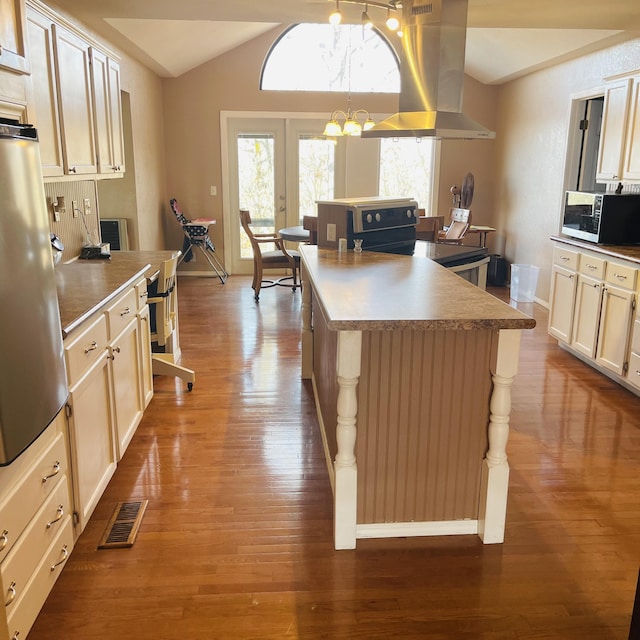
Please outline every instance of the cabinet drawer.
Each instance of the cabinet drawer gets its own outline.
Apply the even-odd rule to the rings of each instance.
[[[118,336],[130,322],[134,319],[138,308],[136,288],[132,288],[122,296],[112,305],[108,308],[106,313],[108,324],[109,339],[112,340]]]
[[[578,264],[578,258],[579,254],[577,252],[555,246],[553,256],[554,264],[564,267],[571,270],[577,270]]]
[[[71,518],[67,518],[65,523],[48,549],[41,561],[23,593],[18,597],[6,609],[9,637],[22,639],[26,637],[43,605],[66,563],[67,559],[73,548],[73,528]],[[5,592],[4,597],[6,602],[8,598]]]
[[[145,277],[144,279],[138,282],[135,286],[137,302],[137,309],[138,311],[142,310],[147,303],[148,294],[147,289],[147,281]]]
[[[19,599],[38,564],[60,529],[64,528],[66,520],[70,519],[71,509],[67,476],[64,476],[44,504],[31,521],[16,544],[0,566],[3,584],[6,590],[12,585],[15,590],[15,600]]]
[[[601,280],[604,278],[606,261],[604,259],[593,257],[588,255],[582,254],[580,258],[579,272],[592,278]]]
[[[634,268],[629,266],[608,262],[605,271],[605,281],[608,283],[625,289],[634,290],[636,285],[637,270]]]
[[[632,352],[629,360],[629,364],[627,376],[628,376],[628,381],[636,387],[640,388],[640,354]]]
[[[8,495],[0,507],[0,547],[0,561],[6,556],[17,540],[30,520],[63,477],[66,484],[67,456],[64,435],[60,433],[21,481]]]
[[[65,341],[65,352],[69,385],[73,386],[84,374],[98,358],[105,355],[108,342],[107,325],[104,314],[100,314],[95,321],[77,335]]]

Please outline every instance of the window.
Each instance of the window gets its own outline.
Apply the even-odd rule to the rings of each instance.
[[[399,65],[395,51],[379,32],[374,29],[369,30],[355,25],[299,24],[289,29],[275,42],[266,59],[261,78],[261,89],[266,90],[398,93],[400,88]]]
[[[419,141],[413,138],[402,138],[398,139],[382,138],[380,142],[380,158],[379,195],[385,197],[410,197],[415,199],[420,207],[428,212],[432,211],[433,185],[434,179],[433,172],[437,141],[431,138],[426,138]]]

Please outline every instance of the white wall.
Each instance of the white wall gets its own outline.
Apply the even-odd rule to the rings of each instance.
[[[500,90],[497,124],[497,165],[494,206],[496,214],[493,223],[499,230],[499,241],[504,242],[504,254],[510,263],[534,264],[541,268],[536,297],[548,302],[552,257],[552,244],[550,236],[558,233],[564,182],[566,151],[569,129],[571,96],[592,91],[602,93],[603,81],[607,76],[634,71],[640,67],[640,38],[530,75],[502,86]]]

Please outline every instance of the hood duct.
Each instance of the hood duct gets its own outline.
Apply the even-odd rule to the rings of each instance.
[[[391,137],[424,137],[470,139],[484,139],[495,138],[495,134],[462,113],[462,105],[468,0],[403,0],[403,45],[400,64],[401,82],[398,113],[384,120],[362,134],[362,138]]]

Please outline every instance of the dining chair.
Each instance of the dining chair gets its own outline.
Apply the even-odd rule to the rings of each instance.
[[[223,264],[218,260],[215,247],[209,235],[209,227],[216,224],[216,220],[200,218],[191,220],[186,217],[176,199],[174,198],[170,200],[170,207],[182,229],[184,235],[184,239],[181,260],[190,261],[190,255],[194,248],[198,248],[222,283],[223,285],[229,276]]]
[[[437,240],[439,232],[441,231],[444,225],[444,216],[419,216],[416,227],[416,239],[433,242]]]
[[[252,285],[255,301],[258,302],[261,288],[267,288],[275,286],[290,286],[294,292],[298,286],[298,277],[300,256],[297,251],[286,250],[284,240],[275,233],[254,233],[251,227],[252,222],[249,210],[240,210],[240,217],[241,225],[250,241],[253,253],[253,264],[254,268]],[[291,269],[293,275],[273,280],[263,278],[263,272],[267,270],[276,270]],[[285,282],[290,279],[294,280],[292,284]],[[269,250],[269,246],[276,247]]]
[[[464,238],[471,224],[471,213],[470,209],[457,208],[451,208],[450,213],[449,226],[439,232],[437,242],[453,244],[462,244]]]
[[[172,342],[177,334],[177,311],[176,278],[177,266],[180,253],[176,254],[161,264],[158,278],[148,286],[147,304],[150,310],[150,323],[152,350],[152,371],[154,375],[163,375],[177,377],[187,382],[188,391],[192,390],[195,379],[195,372],[176,363]]]

